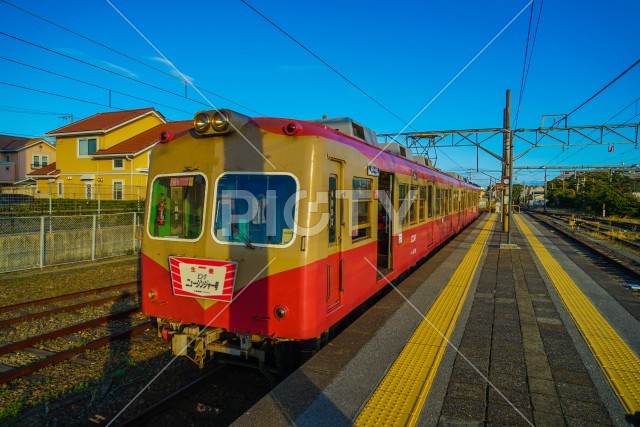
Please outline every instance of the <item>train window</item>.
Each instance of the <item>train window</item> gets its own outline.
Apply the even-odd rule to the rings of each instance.
[[[216,185],[215,214],[213,228],[214,238],[221,243],[228,243],[249,246],[280,246],[289,244],[294,238],[297,182],[293,176],[283,174],[227,173],[219,177]]]
[[[416,198],[418,197],[418,187],[415,185],[411,185],[410,194],[410,202],[411,204],[409,209],[410,223],[414,225],[417,221],[417,210],[419,202]]]
[[[441,193],[442,193],[440,188],[436,187],[436,192],[435,190],[436,196],[436,201],[435,199],[436,207],[436,213],[435,211],[436,216],[440,216],[442,214],[441,207]]]
[[[158,176],[153,180],[152,187],[151,202],[149,206],[149,218],[147,222],[149,229],[149,234],[154,237],[180,239],[197,239],[202,233],[205,192],[206,182],[204,176],[199,174],[186,174],[184,175],[174,175]]]
[[[427,205],[427,217],[432,219],[433,215],[433,186],[429,184],[428,188]]]
[[[425,219],[425,204],[427,203],[426,194],[426,187],[424,186],[420,186],[419,195],[419,221],[424,221]]]
[[[408,215],[409,207],[408,198],[408,186],[405,184],[399,184],[398,199],[400,208],[399,213],[401,220],[402,225],[406,225],[408,222]]]
[[[371,236],[371,202],[372,194],[371,190],[372,180],[370,179],[353,177],[352,210],[352,240],[369,237]]]
[[[329,192],[328,196],[329,210],[329,214],[328,233],[329,243],[332,247],[336,242],[336,233],[337,211],[337,201],[336,197],[337,185],[337,175],[331,174],[329,178]]]
[[[452,212],[458,211],[459,207],[458,203],[459,199],[459,191],[456,189],[453,190],[452,201]]]

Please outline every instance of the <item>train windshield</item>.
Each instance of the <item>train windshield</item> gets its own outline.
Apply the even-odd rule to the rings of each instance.
[[[202,234],[206,182],[204,176],[199,174],[186,174],[182,175],[157,176],[153,181],[149,210],[150,217],[148,221],[149,233],[152,237],[183,239],[197,239]]]
[[[221,176],[217,182],[215,208],[214,235],[218,242],[243,244],[249,247],[270,245],[279,246],[286,245],[294,240],[297,181],[290,175],[278,174],[228,173]]]

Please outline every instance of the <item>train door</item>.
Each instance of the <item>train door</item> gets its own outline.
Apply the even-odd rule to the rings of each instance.
[[[392,240],[393,232],[392,228],[393,220],[393,175],[386,172],[380,171],[378,182],[378,197],[376,198],[377,206],[377,266],[379,270],[383,273],[391,268],[392,264]]]
[[[461,227],[462,204],[462,194],[459,188],[455,188],[454,191],[456,196],[454,199],[455,206],[453,208],[457,210],[456,217],[455,232],[459,231]]]
[[[343,243],[344,219],[344,200],[342,196],[344,191],[343,174],[343,162],[330,159],[329,164],[328,191],[329,220],[328,227],[328,254],[326,266],[326,279],[327,281],[326,300],[328,310],[340,304],[343,285],[344,262],[342,248]]]

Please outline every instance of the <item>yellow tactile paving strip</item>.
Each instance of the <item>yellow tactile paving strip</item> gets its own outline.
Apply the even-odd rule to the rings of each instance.
[[[455,272],[409,340],[407,344],[355,421],[355,425],[361,426],[374,425],[415,425],[418,419],[450,337],[476,271],[490,232],[495,222],[495,215],[491,215],[483,228]]]
[[[514,215],[518,225],[536,254],[567,309],[584,338],[606,377],[627,411],[632,414],[640,410],[640,360],[624,341],[602,316],[588,298],[583,294],[575,283],[541,243],[521,219]]]

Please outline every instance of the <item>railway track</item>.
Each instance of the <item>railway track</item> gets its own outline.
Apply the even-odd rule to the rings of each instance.
[[[152,327],[152,322],[145,319],[141,321],[134,318],[141,310],[138,301],[135,307],[111,312],[107,315],[96,317],[47,332],[33,335],[15,342],[9,342],[0,346],[0,360],[8,356],[24,353],[37,357],[37,361],[17,365],[0,363],[0,385],[30,374],[46,367],[68,359],[89,349],[97,349],[114,341],[127,338],[139,334]],[[0,313],[18,313],[20,315],[0,320],[0,328],[6,329],[40,319],[51,318],[53,323],[56,315],[75,312],[88,307],[95,307],[128,299],[138,295],[137,282],[125,284],[22,303],[0,308]],[[43,343],[57,338],[68,344],[71,348],[59,350],[53,350]],[[104,335],[94,339],[74,335],[85,330]],[[88,297],[107,293],[120,291],[117,295],[87,299]],[[115,323],[124,323],[124,327]],[[51,307],[53,303],[60,306]]]
[[[129,283],[121,284],[78,292],[37,300],[29,301],[22,303],[0,307],[0,314],[10,312],[14,312],[34,306],[38,307],[54,303],[72,300],[94,295],[99,294],[131,288],[138,288],[138,282],[131,282]]]
[[[581,230],[585,230],[600,236],[604,239],[610,240],[634,252],[640,254],[640,242],[638,239],[640,235],[639,231],[640,225],[635,223],[616,221],[611,221],[597,218],[587,217],[579,217],[579,226],[576,227],[576,231]],[[555,213],[547,213],[527,211],[531,215],[538,215],[553,218],[564,223],[569,223],[572,215]],[[625,237],[621,237],[620,233],[624,233]]]
[[[164,396],[148,407],[140,411],[135,415],[115,423],[119,427],[123,427],[144,425],[148,425],[153,418],[158,416],[168,410],[174,405],[178,404],[180,400],[200,390],[220,370],[226,367],[224,365],[208,366],[207,371],[191,382],[171,393]],[[202,407],[201,411],[204,412],[204,406],[196,406],[196,410]],[[213,416],[217,414],[215,410]]]
[[[545,215],[538,213],[527,212],[528,214],[537,220],[545,224],[551,228],[577,242],[598,254],[622,269],[640,279],[640,263],[624,254],[620,251],[617,251],[606,245],[593,239],[575,232],[574,230],[565,225],[565,217],[558,218],[563,222],[559,223],[557,217],[556,220],[550,219],[551,215]]]

